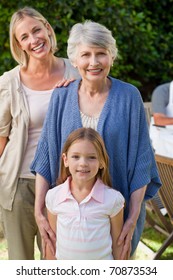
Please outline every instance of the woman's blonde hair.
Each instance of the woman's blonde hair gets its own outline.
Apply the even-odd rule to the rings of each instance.
[[[10,25],[10,47],[13,58],[21,65],[27,66],[28,64],[29,58],[26,52],[24,51],[20,48],[17,40],[15,34],[16,27],[19,22],[27,16],[35,19],[43,23],[43,24],[48,26],[51,34],[49,37],[50,39],[51,48],[51,52],[54,54],[57,50],[57,44],[55,32],[51,26],[41,13],[30,7],[25,7],[21,9],[20,9],[13,14],[11,18]]]
[[[77,48],[80,44],[84,44],[92,46],[98,46],[107,49],[110,53],[114,61],[117,57],[118,51],[116,44],[116,40],[112,37],[112,32],[103,25],[99,24],[99,23],[88,20],[87,20],[83,23],[78,23],[74,25],[73,26],[70,31],[70,34],[68,40],[67,53],[69,58],[72,64],[73,63],[74,65],[77,54]]]
[[[102,138],[99,134],[98,132],[91,128],[80,128],[76,130],[75,130],[71,133],[69,135],[63,147],[62,154],[66,154],[67,156],[67,153],[70,147],[75,141],[80,140],[87,140],[91,141],[97,151],[98,157],[101,167],[98,172],[97,177],[101,179],[103,183],[111,187],[112,186],[109,171],[109,159],[104,142]],[[68,176],[70,176],[69,168],[65,167],[63,158],[61,158],[60,166],[60,170],[59,177],[57,181],[57,185],[62,183],[66,180]]]

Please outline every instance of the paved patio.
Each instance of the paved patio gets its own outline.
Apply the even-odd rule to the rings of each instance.
[[[140,241],[138,246],[137,251],[136,259],[139,260],[152,260],[154,256],[154,252],[143,243]]]

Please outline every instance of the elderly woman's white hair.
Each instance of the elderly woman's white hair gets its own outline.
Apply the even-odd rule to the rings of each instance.
[[[79,44],[85,44],[91,46],[98,46],[107,49],[110,53],[112,57],[113,60],[115,60],[117,56],[118,52],[117,46],[116,45],[116,41],[113,37],[111,31],[104,26],[96,22],[90,21],[88,20],[83,23],[78,23],[74,25],[70,31],[70,33],[68,41],[67,51],[68,57],[73,65],[74,63],[75,65],[75,61],[77,53],[77,48]]]
[[[22,8],[17,11],[12,15],[10,23],[10,47],[13,58],[21,65],[27,66],[29,58],[26,52],[24,51],[20,48],[17,40],[15,34],[16,27],[20,21],[24,19],[25,16],[30,17],[35,19],[41,22],[46,26],[46,24],[49,28],[50,32],[50,37],[49,35],[51,47],[51,52],[54,54],[57,50],[57,44],[56,37],[55,33],[53,29],[46,19],[45,19],[43,15],[36,10],[30,7],[25,7],[23,8]]]

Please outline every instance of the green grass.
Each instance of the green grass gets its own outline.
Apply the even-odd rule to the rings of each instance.
[[[8,260],[7,245],[7,243],[5,239],[3,238],[1,239],[0,237],[0,260]],[[35,246],[35,259],[38,260],[40,259],[40,253],[37,246]]]
[[[165,236],[146,224],[142,235],[141,240],[146,246],[152,250],[152,251],[157,252],[165,240],[166,238]],[[159,259],[166,260],[173,260],[173,244],[171,244],[164,252],[161,256],[161,258]]]
[[[7,258],[7,244],[5,240],[4,239],[0,239],[0,260],[6,260]]]

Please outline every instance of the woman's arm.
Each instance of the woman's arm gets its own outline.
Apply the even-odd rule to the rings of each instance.
[[[46,217],[45,208],[45,197],[47,192],[49,188],[49,185],[45,178],[41,176],[41,175],[37,173],[36,177],[35,194],[35,216],[37,224],[38,225],[42,240],[42,243],[43,257],[45,257],[45,247],[49,246],[51,251],[52,251],[52,254],[55,255],[55,243],[56,237],[55,233],[50,226],[48,221]]]
[[[171,117],[166,116],[165,114],[157,113],[153,113],[154,123],[157,125],[164,126],[169,125],[173,125],[173,118]]]
[[[121,259],[123,259],[127,256],[130,257],[131,247],[131,242],[136,225],[140,213],[141,207],[141,205],[144,198],[145,193],[147,186],[145,186],[138,189],[136,190],[131,194],[129,208],[129,214],[127,219],[125,223],[124,224],[121,234],[119,238],[118,243],[120,245],[124,243]]]
[[[112,245],[112,250],[113,256],[115,260],[119,260],[121,259],[121,255],[123,247],[123,243],[122,242],[119,246],[118,243],[118,239],[121,233],[123,226],[123,221],[124,209],[121,209],[119,213],[115,216],[111,218],[110,219],[111,227]]]
[[[6,145],[8,141],[8,137],[1,137],[0,135],[0,157],[2,155]]]
[[[53,232],[56,234],[56,227],[57,219],[57,215],[53,215],[52,212],[51,214],[47,208],[47,216],[49,223],[50,226]],[[53,254],[51,249],[50,248],[48,244],[46,244],[46,251],[45,258],[48,260],[56,260],[55,254]],[[54,246],[55,248],[56,246],[56,241],[54,240],[52,240],[52,242]]]

